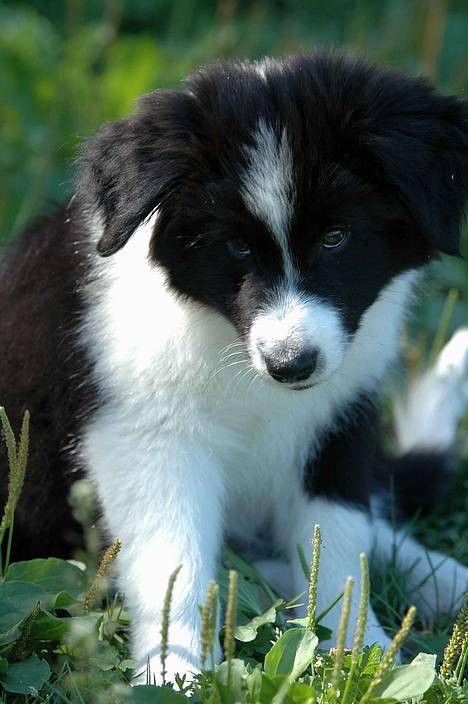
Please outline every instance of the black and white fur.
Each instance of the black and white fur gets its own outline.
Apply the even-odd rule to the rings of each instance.
[[[400,328],[424,264],[442,252],[457,254],[460,222],[468,190],[468,133],[466,105],[456,98],[439,96],[429,82],[330,52],[259,62],[220,62],[193,74],[180,90],[157,91],[142,98],[133,116],[105,127],[83,150],[76,194],[69,207],[29,231],[2,261],[0,398],[17,423],[24,406],[32,411],[32,452],[27,487],[15,524],[17,557],[48,553],[66,554],[74,532],[66,508],[66,490],[83,467],[94,482],[110,535],[124,544],[118,560],[120,586],[132,611],[134,654],[141,669],[149,659],[152,672],[158,674],[161,607],[170,573],[181,563],[171,610],[169,673],[196,671],[199,665],[199,611],[209,580],[214,578],[223,535],[249,546],[266,537],[271,553],[261,565],[273,578],[286,572],[294,594],[306,589],[296,552],[297,542],[308,552],[314,523],[321,524],[323,542],[318,609],[330,604],[349,574],[359,581],[359,552],[370,552],[374,544],[383,556],[392,553],[392,527],[369,510],[378,461],[377,400],[385,373],[398,354]],[[398,412],[398,432],[407,467],[421,450],[443,459],[452,445],[461,407],[453,377],[466,375],[466,337],[461,333],[438,366]],[[410,578],[420,589],[422,613],[449,607],[465,586],[467,570],[424,549],[402,533],[398,553],[402,566],[415,565]],[[371,610],[367,641],[388,641]],[[417,394],[429,399],[437,386],[441,403],[431,414]],[[426,575],[437,565],[438,589]],[[336,630],[336,608],[325,623]],[[401,460],[386,460],[387,470]]]

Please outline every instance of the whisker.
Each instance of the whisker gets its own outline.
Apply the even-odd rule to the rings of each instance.
[[[228,358],[235,355],[244,354],[247,358],[247,352],[244,348],[240,348],[238,349],[233,349],[224,351],[220,356],[222,358]]]
[[[255,381],[259,382],[263,385],[264,381],[260,374],[252,367],[253,372],[254,370],[254,375],[249,384],[246,391],[247,395],[250,392]]]
[[[209,380],[210,383],[216,376],[217,376],[224,371],[234,366],[245,363],[244,362],[244,360],[239,360],[230,363],[216,370],[211,376]]]
[[[245,367],[242,369],[233,376],[230,383],[226,385],[225,395],[227,395],[229,391],[233,389],[235,383],[238,387],[242,380],[248,376],[251,372],[251,367]]]

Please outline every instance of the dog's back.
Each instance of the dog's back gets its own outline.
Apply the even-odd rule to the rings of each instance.
[[[14,553],[15,559],[30,556],[66,555],[70,549],[67,539],[73,541],[70,531],[73,525],[65,498],[76,475],[70,461],[73,455],[78,419],[89,401],[86,397],[86,388],[80,382],[86,364],[75,343],[81,312],[77,282],[87,263],[78,242],[80,235],[70,210],[60,209],[55,215],[38,221],[23,234],[15,245],[2,253],[0,263],[1,286],[0,291],[0,402],[5,408],[14,430],[19,431],[22,415],[27,408],[31,415],[30,454],[24,491],[17,508]],[[6,500],[6,481],[0,482],[0,506]],[[5,448],[1,445],[1,464],[5,472],[6,461]]]

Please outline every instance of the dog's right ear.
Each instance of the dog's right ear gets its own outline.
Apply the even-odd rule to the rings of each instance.
[[[385,107],[380,113],[380,118],[370,125],[366,143],[378,165],[388,186],[392,187],[399,200],[404,204],[420,234],[425,238],[433,251],[454,255],[459,255],[461,225],[465,208],[468,201],[468,104],[455,96],[445,96],[438,93],[428,79],[400,76],[398,81],[388,81],[389,90],[385,96],[385,82],[378,88],[378,98],[386,100]]]
[[[102,229],[97,245],[98,252],[103,256],[109,256],[124,246],[138,226],[157,208],[163,208],[177,191],[186,176],[194,170],[196,131],[200,125],[194,99],[187,91],[155,91],[141,99],[134,114],[125,120],[117,121],[106,126],[86,144],[79,161],[80,165],[77,193],[79,201],[84,208],[90,220],[94,219]]]

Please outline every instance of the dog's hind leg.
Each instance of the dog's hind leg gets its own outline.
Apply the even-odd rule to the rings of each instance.
[[[414,451],[445,451],[453,447],[459,420],[468,407],[468,328],[461,328],[453,336],[440,353],[433,367],[411,385],[406,399],[395,404],[395,426],[398,448],[402,454]]]
[[[468,406],[468,328],[459,329],[442,350],[432,368],[412,384],[405,400],[396,403],[395,414],[396,435],[400,455],[384,460],[386,471],[393,476],[396,510],[409,517],[418,511],[430,510],[440,502],[453,462],[453,454],[458,423]],[[394,530],[388,522],[377,516],[375,523],[376,533],[376,555],[386,560],[395,559],[397,566],[407,574],[407,582],[421,613],[429,618],[438,612],[449,612],[457,607],[468,583],[468,569],[452,559],[434,551],[427,550],[410,537],[405,529]]]
[[[375,550],[375,556],[377,560],[395,564],[404,574],[409,596],[425,619],[431,620],[437,613],[448,613],[456,611],[460,606],[463,595],[468,585],[468,569],[453,559],[438,552],[426,549],[409,535],[404,529],[394,529],[386,520],[378,518],[374,522]]]
[[[348,577],[352,577],[355,585],[351,608],[350,625],[346,639],[346,645],[351,647],[358,614],[360,583],[360,556],[362,552],[369,554],[372,546],[372,528],[369,514],[357,507],[321,497],[310,500],[305,498],[294,507],[294,515],[292,523],[290,555],[295,594],[306,592],[302,600],[307,603],[308,585],[296,552],[296,545],[300,544],[308,562],[311,557],[311,539],[315,522],[319,524],[321,529],[321,549],[317,597],[317,615],[327,610],[342,591]],[[365,643],[370,644],[377,642],[383,647],[388,647],[390,640],[369,603]],[[322,624],[333,631],[331,643],[336,643],[342,603],[336,603],[323,619]],[[305,616],[306,607],[302,607]]]

